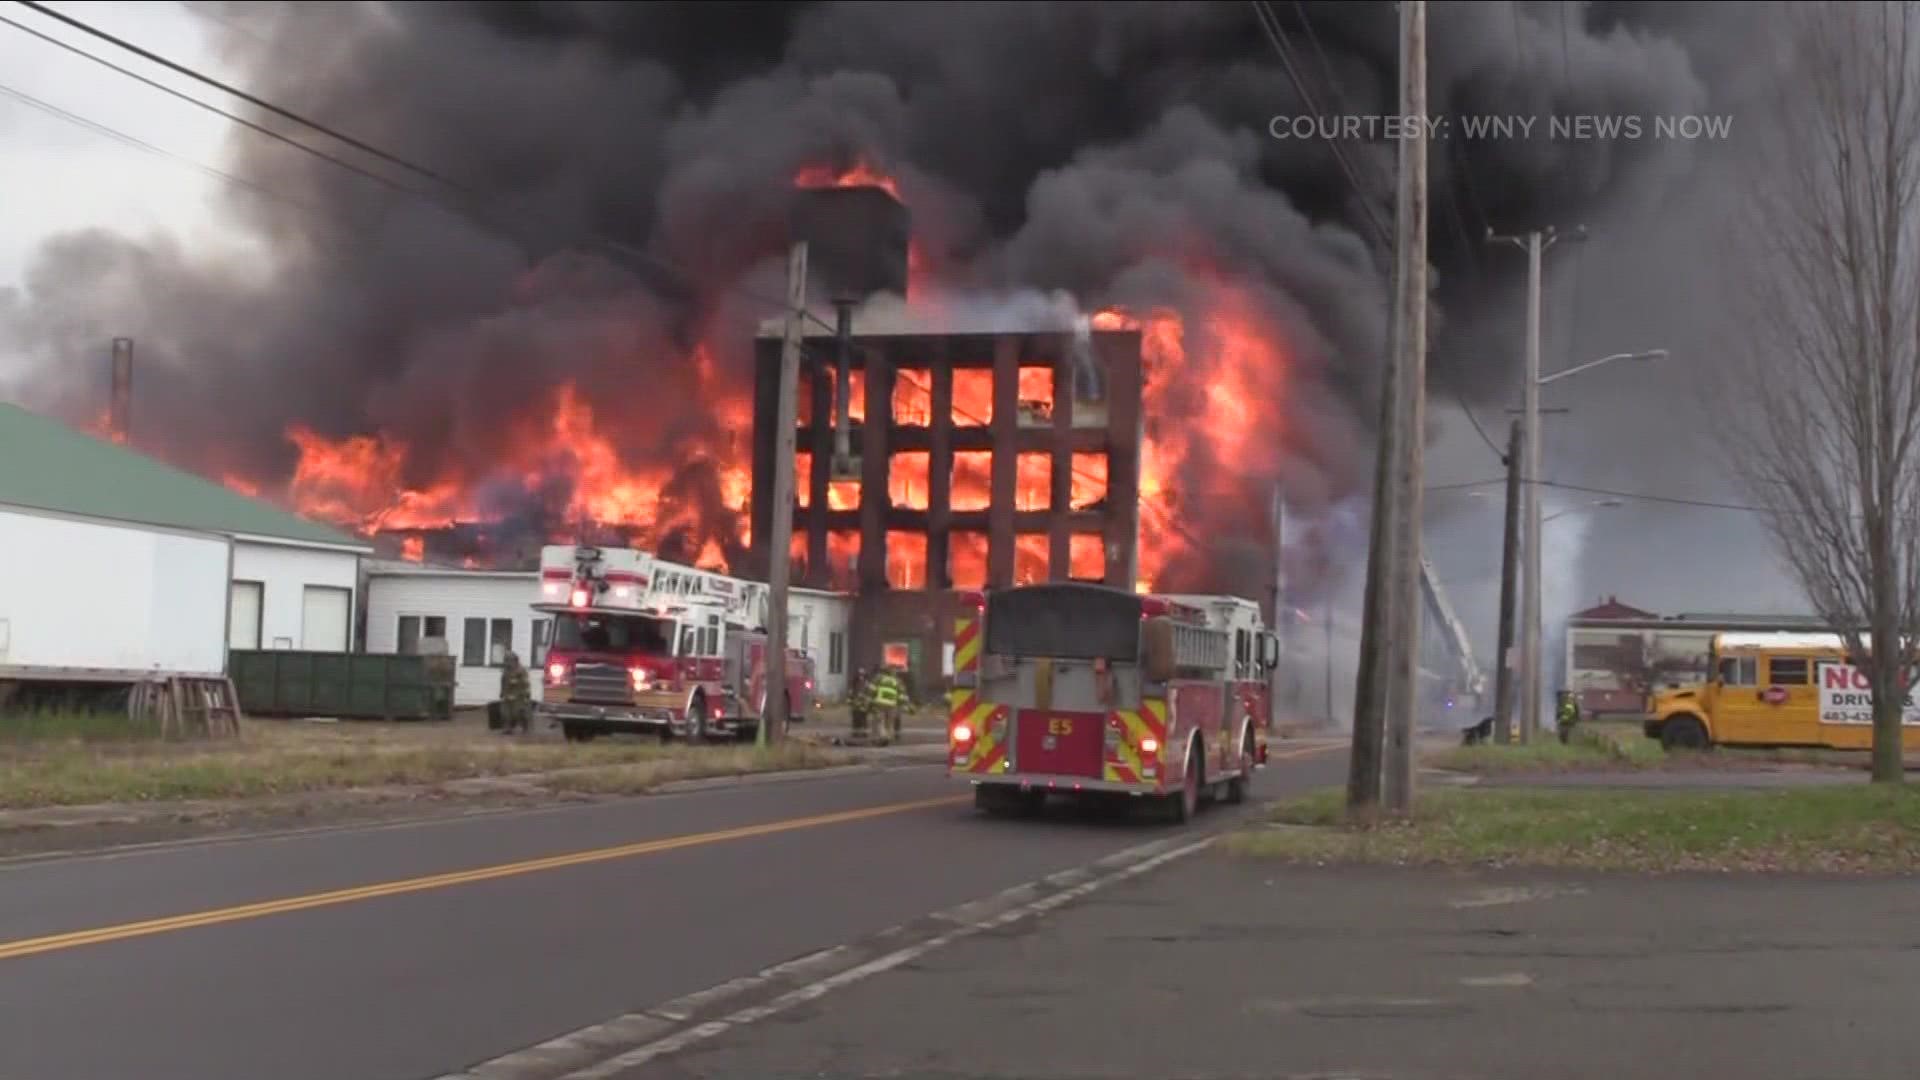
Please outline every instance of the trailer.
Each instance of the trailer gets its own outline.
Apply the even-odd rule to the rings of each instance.
[[[0,637],[0,707],[31,707],[36,700],[70,699],[119,700],[132,710],[151,710],[164,726],[238,716],[226,670],[232,541],[222,535],[0,506]]]

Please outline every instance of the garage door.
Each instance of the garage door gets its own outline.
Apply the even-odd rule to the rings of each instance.
[[[229,631],[229,645],[231,649],[254,650],[260,648],[262,593],[262,583],[251,581],[233,581],[231,585]]]
[[[334,587],[306,586],[303,595],[303,626],[301,648],[307,651],[333,651],[344,652],[348,650],[350,590]]]

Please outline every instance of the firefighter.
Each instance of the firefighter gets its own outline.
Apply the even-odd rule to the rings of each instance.
[[[886,666],[875,674],[869,693],[876,734],[882,742],[897,740],[900,736],[901,710],[907,698],[904,684],[892,666]]]
[[[1563,690],[1558,693],[1558,701],[1556,713],[1556,725],[1560,739],[1564,743],[1568,742],[1576,725],[1581,718],[1581,712],[1577,696],[1571,691]]]
[[[868,672],[864,667],[859,667],[854,674],[851,692],[848,699],[852,734],[857,737],[864,736],[867,730],[868,712],[870,708],[870,680]]]
[[[500,696],[504,713],[503,724],[505,730],[509,735],[517,729],[522,732],[529,731],[532,708],[530,679],[527,671],[513,651],[509,650],[504,656],[500,687]]]

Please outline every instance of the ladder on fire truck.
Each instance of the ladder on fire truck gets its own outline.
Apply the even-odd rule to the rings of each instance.
[[[1430,560],[1422,554],[1420,579],[1424,600],[1433,617],[1442,629],[1456,665],[1462,688],[1478,701],[1485,693],[1485,677],[1475,659],[1466,629],[1455,613],[1441,586]]]

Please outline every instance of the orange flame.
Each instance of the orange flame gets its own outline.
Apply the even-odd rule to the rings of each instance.
[[[826,166],[813,165],[804,167],[795,175],[794,186],[805,189],[864,187],[879,187],[897,200],[901,198],[898,183],[893,177],[871,165],[863,159],[856,162],[852,167],[839,170]]]
[[[402,545],[402,558],[407,561],[420,562],[424,561],[424,538],[418,535],[404,537]]]
[[[220,478],[220,483],[231,490],[251,498],[258,498],[262,489],[258,483],[233,473],[224,473]]]
[[[668,493],[675,475],[688,461],[707,457],[715,466],[722,505],[743,518],[751,488],[745,439],[738,435],[750,422],[750,407],[720,387],[704,349],[691,358],[705,390],[705,406],[735,437],[712,453],[699,445],[670,457],[635,465],[625,459],[573,382],[560,383],[550,400],[546,417],[510,434],[502,459],[470,472],[458,467],[424,487],[406,483],[410,446],[384,432],[330,439],[298,424],[288,428],[287,436],[300,452],[286,497],[298,512],[370,535],[384,529],[434,529],[489,517],[477,500],[481,483],[518,485],[528,497],[538,497],[554,477],[565,477],[569,493],[564,509],[566,520],[635,528],[646,546],[653,546],[676,530],[699,526],[700,508]],[[704,568],[725,569],[728,561],[720,537],[706,535],[695,561]]]

